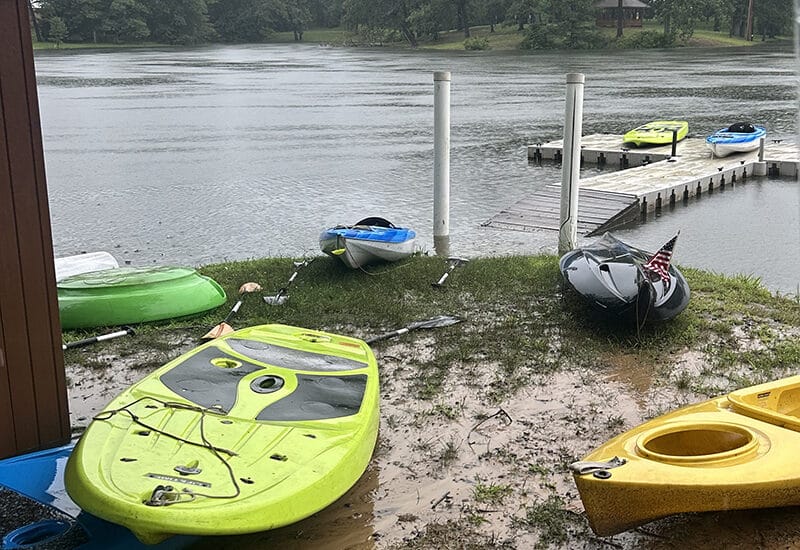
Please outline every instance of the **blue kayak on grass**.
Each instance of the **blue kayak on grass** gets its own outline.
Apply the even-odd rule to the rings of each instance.
[[[348,267],[358,268],[364,265],[382,262],[392,262],[406,258],[413,254],[414,250],[415,231],[409,228],[395,226],[383,218],[374,217],[365,219],[352,226],[338,226],[327,229],[322,232],[319,239],[321,251],[332,257],[339,257]]]
[[[0,460],[0,550],[35,549],[43,550],[142,550],[148,548],[161,550],[187,548],[197,537],[175,537],[157,546],[147,546],[139,542],[128,528],[108,522],[82,511],[69,497],[64,486],[63,473],[74,442],[63,446]]]

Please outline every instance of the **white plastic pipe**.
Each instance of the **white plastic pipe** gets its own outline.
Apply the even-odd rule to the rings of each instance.
[[[583,95],[585,76],[579,73],[568,73],[566,77],[567,88],[566,95],[565,125],[564,130],[561,198],[560,213],[560,224],[558,250],[560,255],[574,249],[577,244],[577,222],[581,151]]]
[[[450,90],[451,72],[437,71],[434,75],[434,219],[433,233],[435,238],[449,237],[449,205],[450,183],[449,179],[450,163]]]

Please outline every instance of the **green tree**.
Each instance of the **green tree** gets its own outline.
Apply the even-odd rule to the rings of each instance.
[[[307,0],[307,6],[312,16],[312,22],[313,26],[331,28],[340,25],[343,12],[343,0]]]
[[[760,0],[754,6],[755,16],[754,32],[756,29],[763,40],[781,35],[791,35],[793,31],[792,26],[792,16],[793,9],[792,0]]]
[[[397,30],[410,45],[415,48],[418,44],[417,37],[410,23],[411,15],[420,8],[420,0],[345,0],[344,8],[343,21],[349,29],[363,34],[365,32],[372,33],[376,30]]]
[[[470,23],[468,1],[466,0],[454,0],[455,2],[459,28],[463,31],[465,38],[470,38]]]
[[[67,27],[63,19],[57,16],[53,16],[47,20],[49,29],[48,35],[48,39],[56,44],[58,48],[67,35]]]
[[[438,40],[441,32],[448,30],[454,25],[456,18],[454,7],[450,0],[429,0],[420,3],[413,9],[408,18],[408,23],[414,35],[420,37],[428,37],[433,40]]]
[[[566,48],[575,49],[589,49],[605,46],[605,41],[595,24],[594,0],[554,0],[550,5],[549,15],[556,27],[556,33]]]
[[[537,14],[541,14],[544,9],[544,5],[546,5],[546,0],[512,0],[506,12],[506,17],[509,22],[517,25],[518,30],[524,30],[526,24],[534,24],[537,20]],[[542,22],[541,15],[538,16],[539,22]]]
[[[307,0],[294,0],[286,4],[286,20],[289,28],[293,33],[295,41],[302,41],[303,33],[313,20],[312,14],[310,8],[310,2]]]
[[[148,10],[147,22],[153,39],[159,42],[173,44],[195,44],[209,41],[218,37],[209,21],[207,0],[145,0]]]
[[[546,49],[553,48],[588,49],[604,47],[607,43],[605,36],[595,25],[595,19],[594,0],[546,0],[539,3],[535,6],[537,10],[541,10],[539,16],[531,18],[531,23],[520,47],[527,49]]]
[[[111,0],[103,15],[99,29],[104,39],[110,42],[139,42],[150,36],[150,31],[145,20],[147,15],[147,8],[138,0]]]
[[[283,24],[287,21],[287,6],[282,0],[222,0],[210,5],[208,9],[209,19],[212,25],[218,34],[224,41],[233,42],[261,42],[268,38]]]
[[[68,33],[64,38],[75,42],[92,41],[97,42],[97,33],[102,17],[101,0],[42,0],[40,5],[43,19],[49,22],[54,16],[62,19],[68,29]]]
[[[663,25],[663,31],[666,36],[678,36],[684,40],[690,38],[693,33],[696,21],[703,17],[704,10],[707,0],[651,0],[650,4],[654,9],[655,16]]]
[[[36,39],[39,43],[43,41],[43,36],[39,24],[37,14],[32,5],[32,0],[27,0],[27,5],[28,15],[35,34]]]
[[[484,12],[486,22],[490,25],[490,31],[491,33],[495,32],[495,26],[501,24],[506,18],[506,14],[511,4],[510,0],[486,0],[482,5],[485,11]]]

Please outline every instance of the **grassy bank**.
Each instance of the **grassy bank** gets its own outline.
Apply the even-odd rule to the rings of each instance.
[[[765,510],[752,516],[721,513],[670,518],[611,538],[599,539],[590,530],[567,466],[607,439],[658,414],[739,388],[796,373],[800,365],[800,299],[771,294],[753,278],[724,276],[689,268],[682,269],[693,293],[687,309],[670,322],[648,325],[638,333],[632,324],[602,317],[563,287],[555,255],[477,258],[453,271],[442,289],[431,286],[448,268],[443,258],[424,256],[363,271],[346,269],[338,260],[320,256],[298,273],[285,305],[268,305],[262,300],[284,286],[295,269],[290,258],[261,259],[204,266],[201,271],[220,282],[229,296],[226,305],[195,318],[139,326],[136,335],[65,352],[73,426],[84,424],[127,385],[199,343],[204,333],[223,319],[238,298],[238,288],[245,282],[259,282],[264,291],[246,295],[240,312],[229,322],[235,328],[267,323],[281,323],[366,338],[439,315],[457,316],[462,322],[443,328],[422,329],[372,345],[380,368],[381,414],[379,442],[367,473],[341,500],[305,521],[268,532],[233,537],[210,537],[195,545],[197,550],[280,548],[542,548],[700,548],[713,539],[721,547],[797,547],[800,537],[791,535],[800,513]],[[66,332],[66,341],[86,337],[87,332]]]
[[[493,393],[497,398],[525,384],[532,374],[565,368],[598,368],[604,353],[632,353],[646,357],[655,364],[666,364],[678,350],[702,349],[715,359],[716,379],[728,381],[708,390],[709,394],[762,381],[791,364],[800,365],[800,340],[786,340],[777,327],[800,326],[800,305],[796,297],[774,296],[753,278],[723,276],[685,268],[693,297],[687,310],[671,322],[648,325],[638,333],[628,322],[615,322],[593,312],[574,293],[564,291],[554,255],[478,258],[454,271],[443,289],[431,286],[447,268],[443,259],[421,255],[405,263],[375,267],[368,272],[352,270],[329,258],[321,256],[300,271],[284,306],[269,306],[261,299],[284,285],[295,268],[288,259],[263,259],[205,266],[201,271],[220,282],[228,294],[228,304],[197,318],[142,326],[136,339],[122,340],[116,345],[137,349],[168,350],[173,332],[198,337],[222,319],[236,301],[238,288],[246,281],[258,282],[264,289],[261,294],[246,295],[244,305],[231,323],[235,328],[266,323],[280,323],[338,332],[364,338],[438,315],[456,315],[464,320],[462,324],[431,332],[437,343],[429,362],[419,365],[419,398],[436,395],[452,364],[475,365],[488,359],[503,366],[507,376],[494,381]],[[758,352],[732,353],[744,327],[764,344]],[[706,382],[683,379],[675,383],[707,386]],[[85,333],[66,333],[67,340],[85,337]],[[751,367],[745,372],[740,369],[742,363]]]
[[[95,49],[123,49],[140,48],[167,47],[167,45],[152,42],[130,43],[71,43],[63,42],[59,44],[52,42],[45,42],[33,41],[33,50],[72,50]]]
[[[485,39],[489,50],[498,51],[519,50],[526,31],[519,31],[516,25],[496,25],[493,32],[489,25],[470,27],[471,39]],[[748,41],[739,37],[732,37],[726,32],[718,32],[708,29],[696,29],[691,37],[685,45],[691,47],[730,47],[741,46],[748,47],[762,44],[761,40]],[[325,44],[334,46],[351,45],[362,45],[364,39],[341,28],[308,30],[303,36],[303,42]],[[453,30],[440,33],[436,40],[420,39],[418,49],[463,51],[465,38],[462,30]],[[623,36],[629,39],[644,31],[661,33],[664,27],[656,22],[647,22],[642,28],[625,28]],[[293,33],[277,33],[268,41],[281,43],[294,42]],[[616,28],[603,28],[602,31],[606,38],[613,43],[616,36]],[[393,47],[408,48],[408,43],[404,41],[381,44],[380,45]],[[790,40],[789,36],[779,40]]]
[[[403,41],[374,44],[365,44],[363,38],[341,27],[333,28],[310,29],[304,32],[302,43],[332,46],[354,46],[377,45],[400,48],[409,48],[408,43]],[[515,25],[496,25],[493,32],[489,26],[471,26],[471,38],[486,40],[489,50],[496,51],[519,50],[524,37],[524,31],[519,31]],[[743,46],[748,47],[762,44],[761,40],[747,41],[739,37],[731,37],[726,33],[703,29],[696,29],[686,45],[692,47],[728,47]],[[170,45],[150,42],[136,43],[73,43],[63,42],[58,45],[54,43],[33,41],[34,50],[115,49],[165,47]],[[419,49],[463,51],[465,38],[461,30],[441,32],[436,40],[420,40]],[[651,22],[640,28],[624,28],[624,35],[627,39],[643,31],[662,32],[662,26]],[[290,32],[279,32],[271,36],[265,43],[295,43],[294,33]],[[609,40],[613,40],[616,35],[616,29],[607,28],[602,30]],[[784,37],[779,39],[785,41],[791,38]]]

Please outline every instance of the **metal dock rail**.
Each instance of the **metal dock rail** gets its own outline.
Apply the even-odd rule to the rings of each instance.
[[[796,144],[767,140],[764,145],[763,160],[759,160],[760,151],[736,154],[721,158],[712,158],[702,138],[686,138],[676,144],[674,157],[671,145],[632,149],[622,147],[622,135],[594,134],[581,138],[581,162],[616,167],[620,169],[580,180],[578,216],[578,232],[583,235],[593,235],[630,222],[650,211],[739,183],[752,176],[797,176],[800,171],[800,156]],[[489,227],[527,231],[539,229],[559,229],[560,185],[548,185],[503,210],[482,225]],[[562,162],[562,140],[528,146],[528,159],[534,162],[549,160]]]

